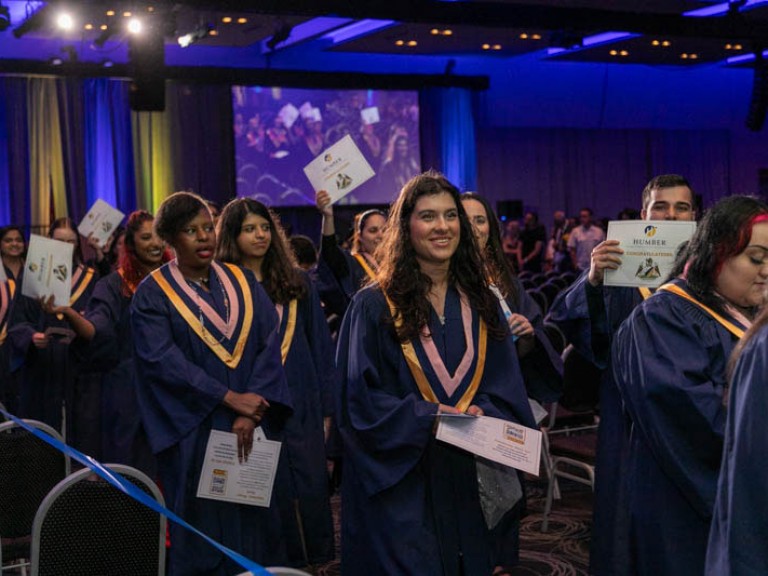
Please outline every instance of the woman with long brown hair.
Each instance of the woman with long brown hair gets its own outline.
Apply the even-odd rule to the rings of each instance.
[[[513,342],[490,285],[457,189],[439,173],[429,172],[409,180],[393,205],[380,252],[381,260],[375,283],[357,293],[345,318],[339,338],[338,355],[341,389],[338,405],[339,428],[344,440],[345,471],[342,482],[342,570],[348,574],[489,575],[502,564],[491,532],[499,517],[518,505],[521,496],[518,474],[510,468],[505,477],[509,489],[494,499],[495,514],[488,515],[477,485],[481,466],[472,455],[434,440],[436,417],[441,414],[490,415],[534,427]]]

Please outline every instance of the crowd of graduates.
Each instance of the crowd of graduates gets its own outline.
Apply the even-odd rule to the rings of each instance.
[[[109,247],[93,246],[94,259],[84,262],[76,224],[65,218],[54,221],[48,236],[75,245],[70,304],[22,295],[25,243],[23,228],[8,225],[0,230],[0,251],[7,280],[0,287],[0,399],[10,413],[46,422],[63,432],[67,443],[100,461],[135,466],[160,482],[168,507],[209,536],[264,565],[317,566],[334,558],[334,536],[328,478],[328,457],[343,465],[341,555],[343,574],[512,575],[519,561],[519,521],[526,512],[526,475],[436,440],[435,428],[443,413],[491,416],[538,429],[538,407],[557,400],[562,391],[562,361],[546,336],[542,311],[522,286],[505,252],[500,224],[488,201],[477,193],[462,193],[442,175],[431,171],[413,177],[400,190],[387,213],[374,209],[357,215],[350,250],[339,246],[330,195],[319,191],[315,202],[323,218],[319,258],[305,257],[309,272],[297,264],[305,240],[289,241],[275,212],[256,200],[238,197],[219,211],[193,192],[178,192],[166,198],[155,213],[134,211]],[[619,267],[624,250],[616,240],[601,240],[591,251],[584,272],[552,305],[547,315],[579,352],[602,370],[598,455],[590,574],[768,574],[762,458],[768,447],[760,422],[768,313],[761,312],[768,286],[768,203],[748,196],[729,196],[716,203],[701,218],[692,239],[678,252],[673,271],[657,291],[604,286],[605,271]],[[236,434],[239,459],[248,460],[256,436],[283,442],[270,506],[260,507],[197,497],[209,436],[214,429]],[[237,574],[238,566],[189,531],[170,525],[169,575]],[[682,176],[664,175],[653,179],[642,193],[643,220],[696,220],[692,187]]]

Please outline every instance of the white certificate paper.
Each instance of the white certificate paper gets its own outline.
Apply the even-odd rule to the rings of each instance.
[[[252,450],[246,462],[239,463],[237,451],[237,434],[216,430],[211,430],[197,492],[198,497],[264,507],[270,507],[272,491],[282,443],[265,439],[262,434],[255,433]]]
[[[74,246],[69,243],[51,239],[33,234],[30,238],[22,284],[22,294],[35,299],[52,295],[56,306],[68,306],[71,294],[71,282]]]
[[[541,432],[506,420],[484,416],[464,418],[444,418],[440,415],[436,438],[482,457],[523,471],[538,476],[541,456]]]
[[[350,136],[346,136],[322,152],[311,162],[303,168],[306,175],[316,192],[323,190],[327,191],[333,204],[347,195],[376,174]]]
[[[696,222],[680,221],[651,221],[633,220],[631,221],[612,221],[608,223],[607,239],[619,240],[624,253],[621,257],[622,265],[616,270],[605,270],[604,285],[609,286],[642,287],[656,288],[666,279],[672,268],[678,248],[681,244],[690,239],[696,228]]]
[[[123,213],[102,200],[98,199],[93,205],[81,222],[78,227],[78,232],[85,237],[87,237],[92,234],[97,241],[99,246],[103,248],[109,238],[122,221],[124,217]]]

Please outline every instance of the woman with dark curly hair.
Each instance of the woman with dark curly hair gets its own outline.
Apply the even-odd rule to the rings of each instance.
[[[252,271],[265,289],[278,312],[283,364],[295,412],[286,422],[284,444],[290,479],[276,487],[288,557],[288,564],[298,566],[329,562],[334,556],[334,537],[329,495],[324,439],[332,408],[332,392],[335,388],[335,368],[330,334],[317,293],[308,276],[298,268],[277,216],[261,202],[247,198],[232,200],[224,209],[219,220],[217,257],[220,261],[235,263]]]
[[[729,356],[765,300],[768,279],[768,203],[745,195],[723,198],[706,213],[685,250],[677,257],[673,279],[638,306],[618,330],[613,347],[613,370],[631,426],[629,450],[625,467],[628,559],[616,572],[656,576],[704,573],[704,562],[722,456],[726,412],[722,401],[726,384],[726,368]]]
[[[490,503],[479,495],[478,477],[487,467],[470,454],[436,441],[434,432],[438,414],[490,415],[534,427],[514,346],[497,301],[489,285],[458,190],[440,174],[428,171],[408,182],[393,205],[380,251],[381,260],[375,283],[356,294],[341,328],[338,350],[341,390],[337,411],[344,444],[345,470],[342,482],[342,571],[350,574],[489,575],[504,562],[495,551],[491,532],[500,518],[520,501],[521,493],[517,471],[503,471],[505,491]]]
[[[221,264],[213,260],[216,246],[213,219],[203,198],[188,192],[176,192],[165,199],[155,214],[155,232],[175,250],[176,258],[151,273],[137,288],[131,303],[131,329],[133,333],[139,405],[150,446],[157,459],[159,476],[169,509],[226,546],[265,565],[283,561],[282,544],[273,534],[279,522],[274,497],[269,508],[201,498],[197,494],[209,437],[214,430],[234,434],[233,447],[237,457],[247,460],[253,446],[257,423],[268,440],[278,439],[291,405],[281,363],[276,311],[251,271],[229,264]],[[199,537],[174,523],[170,525],[169,575],[230,575],[239,571],[236,565]]]

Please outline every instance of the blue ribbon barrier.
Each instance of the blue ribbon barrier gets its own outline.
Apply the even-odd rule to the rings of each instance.
[[[41,430],[29,425],[0,407],[0,412],[7,418],[56,449],[84,465],[119,490],[153,510],[165,516],[170,520],[200,536],[210,544],[255,576],[273,576],[268,570],[251,560],[219,543],[191,525],[148,495],[143,491],[120,475],[110,470],[94,459],[65,444]]]

